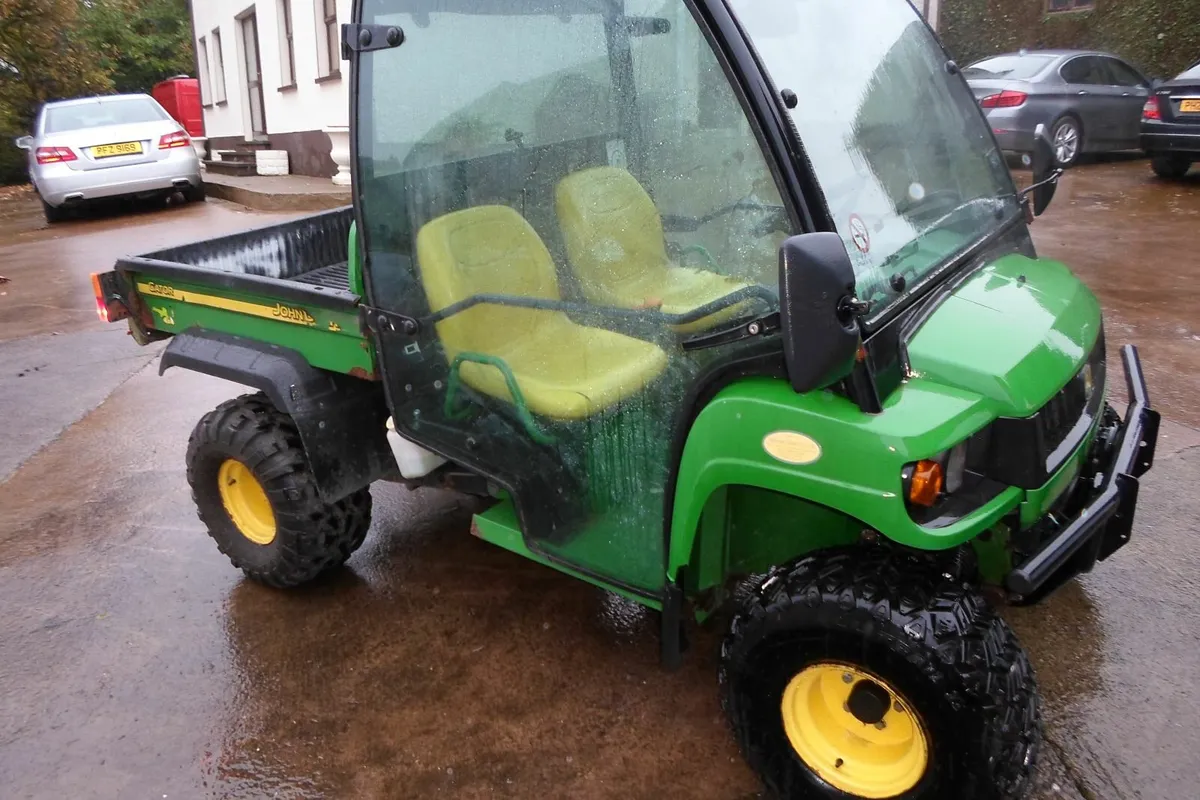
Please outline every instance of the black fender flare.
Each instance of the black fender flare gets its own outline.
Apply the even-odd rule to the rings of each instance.
[[[229,334],[195,329],[173,336],[160,358],[159,375],[172,367],[180,367],[238,383],[262,391],[279,410],[290,415],[296,425],[322,499],[331,504],[398,470],[386,437],[387,403],[380,383],[315,368],[298,352],[289,348]]]

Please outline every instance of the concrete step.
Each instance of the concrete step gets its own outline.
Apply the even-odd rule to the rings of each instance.
[[[253,160],[247,162],[243,161],[234,161],[224,160],[218,161],[212,160],[208,160],[204,162],[206,169],[210,172],[218,174],[242,176],[252,176],[257,174],[257,167]]]
[[[256,157],[254,150],[217,150],[214,155],[220,155],[220,161],[234,163],[247,163],[251,164],[255,163]]]

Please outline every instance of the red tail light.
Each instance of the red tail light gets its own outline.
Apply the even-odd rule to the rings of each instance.
[[[67,147],[39,147],[35,152],[35,156],[38,164],[45,164],[75,161],[77,158],[73,151]]]
[[[1147,120],[1162,120],[1161,112],[1157,97],[1152,96],[1146,100],[1142,110],[1142,119]]]
[[[1011,90],[1005,90],[999,93],[987,96],[980,100],[980,106],[983,108],[1003,108],[1016,107],[1021,105],[1026,101],[1027,97],[1026,93]]]
[[[180,147],[190,146],[191,142],[190,138],[184,131],[180,130],[161,137],[158,144],[159,149],[166,149]]]

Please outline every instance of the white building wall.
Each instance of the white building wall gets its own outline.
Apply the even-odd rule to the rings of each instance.
[[[217,66],[211,31],[220,29],[227,102],[205,108],[206,131],[209,138],[232,137],[252,138],[246,76],[245,50],[240,19],[251,13],[256,13],[262,75],[265,119],[268,135],[323,130],[328,126],[348,125],[348,71],[343,68],[341,78],[318,82],[318,36],[324,31],[317,26],[322,0],[261,0],[252,4],[241,0],[192,0],[193,29],[195,38],[205,37],[212,74],[208,81],[210,102],[217,87]],[[295,88],[279,91],[285,81],[281,55],[286,46],[280,32],[280,5],[288,1],[292,11],[295,66]],[[337,0],[338,24],[350,22],[351,0]],[[340,53],[334,53],[334,60],[340,64]]]

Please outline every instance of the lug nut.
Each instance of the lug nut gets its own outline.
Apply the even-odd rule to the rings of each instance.
[[[848,673],[843,673],[842,678],[843,681],[848,684],[853,682],[853,678],[852,674]]]
[[[881,721],[876,722],[874,726],[877,730],[882,730],[886,728],[886,724],[883,720],[879,720]]]

